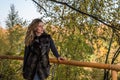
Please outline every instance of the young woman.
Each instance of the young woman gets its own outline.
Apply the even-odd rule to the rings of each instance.
[[[46,79],[49,75],[50,66],[48,53],[49,53],[50,48],[56,58],[58,59],[58,61],[64,60],[58,53],[57,49],[56,48],[53,40],[50,35],[45,32],[43,28],[44,24],[41,19],[37,18],[38,19],[34,19],[30,24],[28,27],[28,28],[25,39],[25,50],[24,54],[23,69],[23,75],[24,79],[29,80],[42,80]]]

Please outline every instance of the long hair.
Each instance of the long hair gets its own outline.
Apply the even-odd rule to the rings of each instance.
[[[30,45],[35,36],[35,30],[37,26],[39,23],[40,22],[42,22],[42,20],[38,18],[34,19],[29,25],[26,33],[25,40],[25,46],[26,46]]]

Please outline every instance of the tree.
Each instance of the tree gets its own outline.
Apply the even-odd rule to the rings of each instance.
[[[23,26],[27,25],[27,21],[23,21],[20,17],[19,18],[18,11],[15,10],[15,7],[13,3],[10,7],[10,11],[7,18],[6,23],[7,28],[10,28],[16,25],[17,24],[19,24]]]
[[[120,18],[118,17],[120,13],[119,6],[119,0],[100,0],[101,1],[97,0],[76,0],[78,1],[74,0],[75,1],[67,0],[62,1],[60,0],[31,0],[37,4],[37,6],[38,10],[42,13],[43,11],[45,17],[50,17],[52,22],[50,23],[55,24],[62,26],[62,27],[66,26],[74,30],[74,26],[79,28],[80,32],[81,31],[88,41],[89,42],[93,45],[99,38],[101,40],[98,40],[104,42],[108,45],[105,46],[108,50],[106,53],[106,58],[104,58],[105,63],[109,63],[108,58],[110,54],[109,54],[112,47],[111,46],[113,42],[117,42],[118,51],[117,49],[116,52],[115,51],[113,57],[115,62],[116,59],[117,61],[117,58],[120,52],[119,53],[119,48],[120,40],[119,42],[120,34],[120,26],[119,22]],[[108,27],[101,27],[101,29],[105,29],[106,34],[107,33],[111,32],[108,36],[107,34],[105,35],[100,36],[96,35],[95,29],[96,30],[103,24],[107,26]],[[98,45],[97,43],[98,48],[101,48],[98,46],[102,46],[104,45]],[[118,55],[115,58],[114,55]],[[114,36],[114,40],[112,40],[113,38]],[[114,62],[112,62],[113,65]],[[106,70],[105,73],[106,75]],[[112,33],[114,34],[111,34]],[[112,60],[113,61],[113,59]]]
[[[0,36],[0,41],[2,41],[2,43],[0,42],[2,48],[0,49],[2,53],[2,54],[11,55],[23,55],[24,47],[24,38],[26,30],[26,28],[22,26],[25,26],[26,25],[26,21],[23,21],[20,17],[19,19],[18,11],[16,11],[14,5],[11,5],[10,9],[10,13],[9,13],[7,18],[6,23],[7,28],[4,30],[8,33],[4,33],[4,35]],[[21,62],[17,61],[5,60],[0,60],[0,73],[1,71],[0,75],[0,79],[3,80],[23,80],[21,74],[20,74],[22,70],[20,70],[21,68]],[[3,34],[2,31],[0,35]]]
[[[9,13],[6,21],[6,25],[8,29],[8,35],[9,45],[8,54],[14,54],[18,53],[19,49],[18,47],[22,44],[21,43],[23,44],[24,43],[19,41],[22,39],[18,39],[22,37],[23,37],[25,33],[22,27],[22,26],[26,26],[27,25],[27,21],[23,21],[20,17],[19,18],[18,11],[15,10],[15,6],[12,4],[10,7],[10,13]],[[19,44],[17,43],[20,42]]]

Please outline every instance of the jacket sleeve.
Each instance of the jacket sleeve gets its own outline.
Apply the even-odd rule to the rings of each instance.
[[[56,58],[60,57],[60,55],[59,55],[54,43],[53,39],[50,37],[50,47],[53,54]]]
[[[24,50],[24,54],[23,63],[23,70],[24,72],[26,62],[29,54],[30,52],[30,47],[29,46],[25,46]]]

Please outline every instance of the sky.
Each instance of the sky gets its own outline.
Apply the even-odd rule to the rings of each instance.
[[[6,27],[5,22],[7,19],[7,17],[9,13],[10,9],[10,5],[13,4],[14,4],[16,12],[17,10],[18,12],[18,14],[21,19],[22,17],[24,21],[25,20],[29,21],[29,22],[35,18],[39,18],[40,17],[40,13],[37,12],[37,9],[35,5],[32,1],[33,0],[0,0],[0,27],[1,25],[4,29]]]

